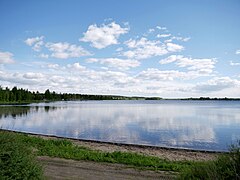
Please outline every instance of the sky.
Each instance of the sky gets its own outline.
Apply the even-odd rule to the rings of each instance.
[[[240,97],[240,0],[153,0],[149,1],[145,0],[100,0],[38,0],[34,1],[26,0],[0,0],[0,86],[11,88],[15,86],[33,91],[43,92],[47,89],[60,93],[102,94],[132,96],[155,96],[167,98],[198,97]]]

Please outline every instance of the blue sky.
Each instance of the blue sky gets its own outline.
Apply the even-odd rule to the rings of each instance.
[[[42,92],[48,89],[53,91],[90,94],[113,94],[135,96],[186,97],[208,96],[213,97],[240,97],[240,35],[240,0],[185,0],[181,1],[173,0],[155,0],[149,1],[143,0],[119,1],[107,0],[101,1],[93,0],[83,1],[73,0],[69,1],[63,0],[20,1],[6,0],[0,0],[0,19],[1,23],[0,34],[0,83],[2,87],[11,87],[16,86],[35,91],[38,90]]]

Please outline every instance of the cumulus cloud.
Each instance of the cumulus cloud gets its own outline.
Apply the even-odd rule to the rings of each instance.
[[[111,45],[116,44],[118,43],[118,39],[120,35],[127,33],[129,30],[129,28],[127,27],[122,27],[114,22],[112,22],[108,24],[103,24],[100,26],[99,27],[95,24],[89,26],[87,31],[84,33],[83,34],[83,38],[79,39],[81,41],[86,42],[90,42],[92,46],[98,49],[101,49]]]
[[[236,50],[235,54],[238,54],[236,55],[240,54],[240,49],[238,50]]]
[[[166,27],[156,26],[157,29],[162,30],[167,30],[167,28]]]
[[[14,63],[13,56],[13,54],[9,52],[1,52],[0,50],[0,64],[5,64]]]
[[[123,52],[122,55],[127,57],[129,58],[144,59],[149,58],[155,56],[160,56],[168,53],[166,46],[159,41],[151,41],[143,37],[141,39],[137,40],[135,40],[131,39],[125,42],[125,43],[130,50]]]
[[[113,94],[150,96],[175,97],[191,97],[202,96],[203,92],[207,96],[228,96],[239,96],[239,88],[240,84],[239,80],[229,78],[231,77],[214,78],[206,82],[198,83],[197,86],[189,81],[184,81],[200,76],[194,71],[185,72],[176,70],[162,70],[155,68],[149,68],[134,74],[127,72],[115,71],[106,69],[96,70],[90,69],[86,66],[81,65],[80,63],[76,62],[68,65],[50,64],[44,62],[45,66],[35,65],[38,71],[34,72],[34,66],[32,67],[30,72],[16,72],[16,73],[4,71],[0,71],[0,83],[11,87],[21,85],[20,87],[32,90],[45,91],[47,88],[59,92],[87,93],[88,94]],[[45,69],[52,69],[44,72],[39,71],[39,67]],[[92,62],[100,63],[98,59],[96,60],[92,59]]]
[[[30,86],[28,87],[34,87],[32,86],[38,87],[42,85],[43,82],[45,84],[46,81],[48,81],[48,79],[44,74],[40,73],[29,72],[25,73],[15,73],[1,72],[0,70],[0,81],[2,81],[16,85],[16,84],[20,84],[21,86],[28,85]]]
[[[174,36],[170,39],[175,40],[186,42],[190,40],[192,38],[188,37],[184,38],[185,37],[176,36]]]
[[[47,50],[51,52],[50,54],[46,53],[42,53],[38,55],[38,57],[48,59],[46,58],[53,57],[61,59],[75,58],[84,56],[88,56],[92,54],[86,50],[80,46],[79,46],[65,42],[61,42],[55,43],[49,42],[45,43],[43,42],[44,36],[36,36],[38,37],[30,38],[27,39],[23,42],[29,46],[31,46],[34,51],[39,52],[41,51],[43,47],[47,48]]]
[[[82,71],[86,70],[86,67],[79,64],[80,63],[75,63],[73,64],[68,64],[67,67],[78,71]]]
[[[48,50],[52,52],[51,57],[59,58],[60,59],[76,58],[78,57],[87,56],[91,55],[91,53],[84,49],[80,46],[74,45],[64,42],[65,43],[59,42],[57,43],[48,43],[46,44],[46,48],[48,48]]]
[[[44,36],[36,36],[38,37],[30,38],[29,38],[24,41],[27,45],[32,47],[33,50],[39,52],[44,44],[43,40],[44,38]]]
[[[240,81],[235,79],[231,79],[230,77],[216,77],[212,79],[211,79],[206,82],[202,83],[198,83],[195,88],[195,90],[202,92],[206,92],[219,91],[229,88],[240,87]]]
[[[123,49],[124,48],[120,47],[115,50],[118,52],[119,52],[123,50]]]
[[[140,62],[136,60],[127,59],[111,58],[101,58],[99,59],[95,58],[91,58],[86,60],[88,61],[86,62],[91,63],[97,63],[97,62],[101,64],[121,70],[129,70],[131,68],[138,67],[140,64]]]
[[[188,77],[188,74],[186,72],[182,72],[174,70],[168,70],[164,71],[154,68],[148,68],[148,69],[143,71],[138,74],[137,78],[138,78],[146,80],[157,80],[157,81],[161,80],[165,81],[169,80],[171,81],[175,79],[180,79]]]
[[[148,31],[148,33],[153,33],[155,30],[156,29],[150,28]]]
[[[167,50],[171,52],[179,52],[183,50],[185,48],[183,46],[176,44],[172,43],[168,43],[166,44],[167,46]]]
[[[189,57],[185,57],[181,55],[172,55],[168,57],[159,61],[160,64],[167,64],[175,62],[175,63],[178,67],[187,68],[187,69],[192,71],[196,71],[201,74],[208,74],[212,73],[215,66],[216,61],[217,63],[216,59],[212,58],[210,59],[204,58],[206,59],[193,59]]]
[[[49,69],[54,69],[58,70],[60,66],[58,64],[54,64],[48,63],[47,66]]]
[[[161,56],[170,53],[175,52],[179,52],[183,50],[185,48],[182,46],[177,44],[171,43],[162,43],[161,41],[155,40],[148,40],[147,38],[143,37],[138,40],[135,40],[131,39],[127,41],[124,44],[131,50],[128,50],[124,52],[121,53],[121,55],[129,58],[139,59],[143,59],[150,58],[156,56]]]
[[[172,35],[170,34],[157,34],[157,38],[163,38],[170,37]]]
[[[171,38],[164,41],[165,43],[172,42],[175,40],[185,42],[189,41],[191,38],[189,37],[185,37],[175,36],[171,36],[173,37],[169,37]]]
[[[39,79],[44,78],[44,75],[42,73],[38,73],[28,72],[24,74],[23,73],[23,77],[27,79]]]
[[[239,66],[240,64],[240,63],[236,62],[230,61],[230,65],[233,66]]]
[[[40,58],[44,58],[45,59],[49,58],[49,56],[50,55],[46,54],[43,53],[39,55]]]

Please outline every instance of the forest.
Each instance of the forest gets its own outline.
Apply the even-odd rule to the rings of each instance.
[[[0,103],[26,103],[31,102],[52,101],[58,101],[63,100],[67,101],[72,100],[133,100],[146,99],[143,97],[128,97],[124,96],[104,95],[92,95],[82,94],[62,93],[57,93],[53,90],[52,92],[48,89],[43,93],[31,91],[21,88],[14,87],[11,89],[7,87],[3,89],[0,85]]]

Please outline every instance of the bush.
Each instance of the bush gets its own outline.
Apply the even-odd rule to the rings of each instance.
[[[214,179],[219,180],[231,180],[235,179],[236,180],[240,180],[240,141],[238,141],[236,145],[232,145],[230,148],[230,152],[227,154],[220,155],[216,161],[212,161],[204,163],[199,163],[193,166],[181,173],[179,179],[191,179],[210,180]]]
[[[42,169],[36,162],[33,155],[32,150],[15,135],[13,133],[5,132],[0,132],[0,179],[42,179],[43,177]]]

